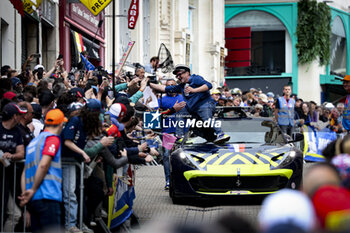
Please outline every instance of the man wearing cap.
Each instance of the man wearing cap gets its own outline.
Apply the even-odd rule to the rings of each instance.
[[[346,75],[342,81],[343,81],[343,86],[348,95],[347,96],[344,104],[343,121],[343,126],[349,133],[350,129],[350,106],[349,102],[350,98],[350,75]]]
[[[74,87],[76,88],[72,88],[69,92],[70,93],[76,98],[76,101],[74,102],[78,102],[84,104],[85,102],[84,97],[85,99],[85,93],[83,89],[82,88]]]
[[[217,106],[225,106],[228,99],[224,96],[220,96],[220,97],[217,103]],[[231,100],[230,98],[229,100]]]
[[[126,136],[125,131],[125,127],[123,123],[120,123],[126,114],[127,113],[127,109],[125,105],[120,103],[113,103],[106,114],[110,115],[110,119],[112,124],[110,128],[108,128],[107,132],[109,136],[111,131],[114,131],[113,128],[117,127],[119,132],[120,132],[121,138],[117,140],[122,140],[124,145],[126,146],[125,150],[126,148],[129,163],[134,164],[143,164],[149,162],[153,160],[152,156],[148,155],[144,158],[140,158],[139,155],[145,156],[145,154],[139,152],[149,152],[148,146],[146,142],[136,147],[134,143]],[[119,151],[125,148],[118,148],[119,144],[120,143],[116,142],[109,148],[114,155],[118,155]]]
[[[18,93],[22,93],[23,89],[23,85],[20,79],[16,77],[15,77],[11,78],[11,79],[13,90],[14,90]]]
[[[22,186],[23,192],[19,198],[21,202],[21,206],[28,204],[28,208],[31,215],[31,226],[33,232],[51,230],[53,233],[55,229],[57,232],[60,227],[61,217],[60,203],[62,202],[62,191],[61,148],[61,141],[59,136],[63,128],[63,123],[67,121],[62,111],[58,109],[53,109],[48,112],[45,118],[45,129],[36,138],[31,141],[26,150],[25,170],[22,174]]]
[[[34,136],[30,130],[27,126],[28,124],[32,122],[33,110],[31,106],[28,102],[19,102],[18,105],[22,111],[27,111],[26,113],[20,114],[19,119],[19,124],[17,124],[18,129],[20,130],[20,134],[23,140],[24,147],[24,151],[28,145],[34,137]],[[12,224],[14,225],[13,227],[15,227],[18,223],[22,215],[22,213],[17,204],[13,203],[14,199],[13,201],[12,196],[9,200],[8,206],[10,206],[8,213],[10,215],[5,223],[4,228],[5,231],[12,231]],[[18,187],[16,191],[17,196],[20,192],[20,175],[23,171],[24,165],[23,163],[17,163],[16,166],[16,178],[18,178],[16,182],[17,185],[18,183]]]
[[[294,113],[295,101],[291,96],[291,86],[287,85],[284,85],[283,92],[283,96],[277,99],[274,113],[275,119],[280,127],[283,133],[290,135],[292,135],[292,134],[294,127]]]
[[[87,142],[87,127],[89,126],[83,123],[89,120],[94,121],[99,121],[99,114],[102,110],[101,103],[95,99],[89,99],[84,107],[80,111],[79,115],[71,118],[65,127],[61,135],[63,142],[62,153],[64,161],[75,162],[78,160],[80,163],[82,160],[86,163],[90,163],[90,158],[84,150],[84,148]],[[73,164],[65,164],[62,166],[63,186],[63,197],[65,213],[65,227],[68,232],[82,232],[77,228],[78,206],[77,198],[75,193],[76,187],[76,166]]]
[[[199,118],[204,121],[212,119],[215,109],[215,103],[210,95],[209,91],[212,87],[211,83],[207,82],[204,78],[198,75],[193,74],[192,76],[190,73],[190,68],[186,65],[177,65],[173,73],[179,80],[180,84],[172,86],[167,86],[156,84],[150,83],[151,88],[155,89],[157,91],[169,93],[182,93],[185,101],[186,101],[186,107],[179,112],[182,116],[191,114]],[[224,134],[222,130],[218,127],[214,127],[216,135],[215,143],[222,143],[229,140],[229,136]],[[200,135],[212,141],[211,135],[204,134]],[[184,133],[182,128],[182,132],[179,132],[179,136]]]
[[[27,146],[34,137],[33,133],[31,131],[28,127],[27,125],[31,123],[33,118],[33,110],[32,105],[28,102],[22,102],[18,103],[19,107],[23,109],[27,109],[27,111],[26,113],[21,115],[18,126],[21,132],[23,139],[25,149]]]
[[[273,117],[272,109],[269,107],[267,103],[268,103],[268,99],[266,95],[262,93],[261,95],[260,93],[258,100],[258,104],[261,104],[263,108],[261,112],[260,111],[260,116],[263,117]]]
[[[5,161],[15,161],[22,160],[25,156],[23,143],[23,139],[20,131],[17,125],[18,125],[21,115],[26,113],[26,110],[22,109],[14,103],[9,103],[4,106],[2,113],[2,121],[0,124],[0,149],[2,156],[2,160],[1,160],[4,164],[0,163],[0,172],[1,176],[0,195],[4,195],[4,202],[0,201],[0,209],[5,209],[4,214],[9,213],[14,214],[11,210],[13,207],[13,205],[7,205],[13,203],[13,193],[14,181],[16,185],[16,193],[20,193],[20,181],[19,179],[15,181],[13,179],[15,173],[16,177],[20,177],[21,171],[16,170],[13,163],[6,165]],[[12,231],[11,223],[8,229],[5,224],[5,231]],[[0,212],[0,219],[6,219],[6,216],[1,216],[3,212]],[[5,168],[5,176],[3,180],[3,173]],[[9,211],[5,211],[8,209]],[[6,224],[5,220],[4,223]]]
[[[216,104],[218,104],[218,102],[221,96],[221,92],[220,91],[216,89],[217,90],[213,90],[211,94],[212,97]]]

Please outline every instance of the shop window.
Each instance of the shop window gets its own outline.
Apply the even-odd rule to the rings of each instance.
[[[344,76],[346,73],[346,49],[347,51],[346,44],[346,39],[344,27],[342,20],[338,16],[334,18],[332,25],[331,46],[330,66],[331,74],[335,75]]]
[[[225,59],[225,65],[227,73],[227,76],[239,76],[272,75],[279,75],[282,73],[286,72],[286,66],[291,67],[291,63],[286,65],[286,56],[292,56],[292,52],[287,45],[291,41],[286,39],[288,35],[284,26],[277,18],[265,12],[259,11],[247,11],[234,17],[226,23],[225,33],[226,47],[228,50],[228,54]],[[290,62],[293,59],[287,59]]]

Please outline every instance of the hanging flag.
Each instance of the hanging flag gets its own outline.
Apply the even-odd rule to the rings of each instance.
[[[132,169],[130,164],[128,170],[128,176],[131,178],[128,180],[129,184],[119,178],[118,177],[117,184],[113,184],[114,191],[113,195],[109,197],[109,201],[108,206],[109,204],[108,215],[108,229],[112,229],[120,225],[124,222],[130,217],[133,212],[132,208],[133,204],[133,200],[135,199],[134,180],[134,173]]]
[[[85,67],[87,71],[94,70],[95,70],[95,68],[93,64],[89,62],[87,58],[85,58],[80,52],[80,57],[84,66]]]
[[[139,10],[139,0],[132,0],[129,8],[128,15],[128,28],[130,29],[134,29],[138,18]]]
[[[171,150],[176,140],[176,137],[170,134],[164,133],[163,134],[163,141],[162,146],[165,148],[169,150]]]
[[[336,140],[337,136],[336,133],[331,130],[327,128],[325,128],[319,131],[312,127],[304,125],[303,127],[304,141],[304,150],[303,152],[305,161],[317,162],[321,162],[326,160],[322,154],[323,149],[331,142],[335,140]]]
[[[74,34],[75,42],[78,53],[79,54],[81,54],[82,50],[83,52],[84,50],[82,35],[80,33],[76,32],[74,32]],[[81,60],[80,55],[79,57],[79,63]]]

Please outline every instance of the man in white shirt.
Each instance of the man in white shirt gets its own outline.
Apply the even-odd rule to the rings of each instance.
[[[37,137],[40,133],[44,127],[44,125],[40,120],[42,117],[42,109],[40,105],[36,103],[31,103],[33,110],[33,115],[32,124],[34,128],[34,132],[33,130],[34,137]]]

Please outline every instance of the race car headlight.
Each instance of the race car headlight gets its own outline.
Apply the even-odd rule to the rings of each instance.
[[[270,169],[272,170],[276,169],[280,169],[288,165],[295,159],[296,153],[295,151],[290,151],[285,153],[284,153],[283,157],[280,163],[275,167],[271,165],[270,164]]]
[[[193,154],[192,156],[184,152],[180,152],[179,154],[179,158],[182,160],[184,164],[195,169],[198,169],[203,170],[203,168],[199,167],[197,162],[192,158]],[[193,157],[198,157],[196,156],[195,156]]]

